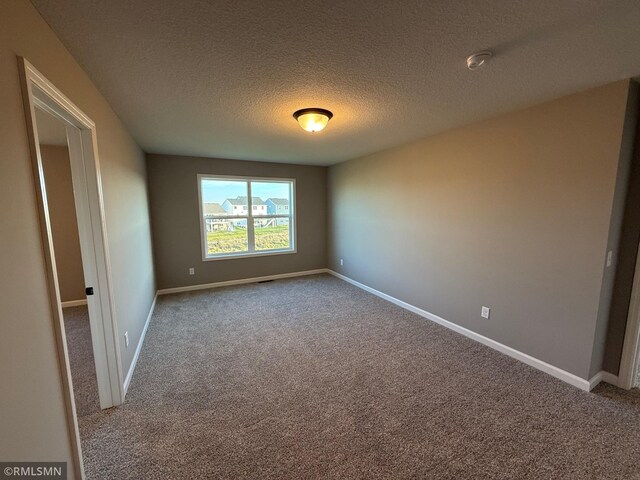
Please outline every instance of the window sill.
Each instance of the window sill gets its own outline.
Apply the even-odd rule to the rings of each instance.
[[[291,250],[280,250],[266,251],[258,253],[254,252],[243,253],[224,255],[213,257],[204,257],[202,261],[214,261],[227,260],[238,259],[279,255],[293,254],[297,253],[297,249],[293,249]]]

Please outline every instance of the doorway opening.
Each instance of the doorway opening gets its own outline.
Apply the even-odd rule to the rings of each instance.
[[[69,359],[76,413],[79,418],[100,410],[100,405],[85,286],[87,282],[84,275],[69,151],[65,124],[59,119],[36,106],[35,118],[47,197],[47,205],[56,265],[56,272],[63,315],[65,337]]]
[[[114,315],[100,170],[98,161],[95,124],[25,59],[18,58],[22,83],[25,112],[29,137],[44,254],[47,271],[48,289],[64,392],[68,426],[74,454],[74,470],[78,478],[84,478],[78,421],[78,417],[123,403],[124,394],[117,328]]]

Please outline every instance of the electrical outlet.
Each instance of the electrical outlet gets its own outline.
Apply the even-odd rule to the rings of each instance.
[[[484,318],[489,319],[490,317],[490,313],[491,309],[488,307],[482,306],[481,312],[481,316]]]
[[[129,345],[129,340],[128,331],[124,333],[125,345],[125,347],[128,347]]]
[[[612,264],[612,251],[608,251],[606,259],[606,267],[610,267]]]
[[[344,263],[343,259],[340,259],[340,265],[343,266],[344,264]]]
[[[189,270],[189,275],[195,275],[195,269],[194,267],[190,267]]]

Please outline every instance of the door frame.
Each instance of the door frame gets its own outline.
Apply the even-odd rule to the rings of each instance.
[[[629,309],[626,326],[620,366],[618,376],[617,386],[627,390],[633,388],[640,366],[639,358],[640,352],[640,248],[637,255]]]
[[[66,127],[83,268],[86,285],[93,287],[95,294],[87,297],[93,348],[101,409],[123,404],[124,394],[122,368],[114,304],[101,177],[98,153],[95,123],[23,57],[18,57],[19,69],[34,178],[36,196],[47,276],[48,295],[52,314],[68,424],[74,458],[74,469],[79,478],[84,478],[79,434],[58,280],[44,174],[35,115],[36,108],[40,109],[62,121]]]

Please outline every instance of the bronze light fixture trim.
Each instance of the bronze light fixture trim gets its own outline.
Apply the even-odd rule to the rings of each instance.
[[[333,115],[332,111],[320,108],[306,108],[295,111],[293,114],[294,119],[298,121],[299,125],[305,130],[312,133],[318,132],[324,129]]]

